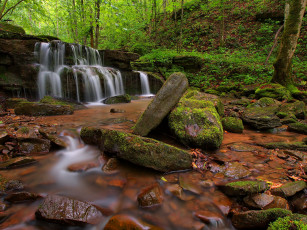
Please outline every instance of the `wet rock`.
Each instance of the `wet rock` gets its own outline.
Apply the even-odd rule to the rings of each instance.
[[[274,196],[263,193],[259,194],[257,194],[249,196],[244,198],[244,202],[249,206],[253,208],[259,209],[263,209],[266,206],[273,202],[274,198]]]
[[[292,198],[291,203],[296,212],[297,212],[307,215],[307,194],[304,193],[300,194],[299,194]]]
[[[110,113],[123,113],[126,111],[124,110],[112,108],[110,109]]]
[[[291,98],[291,94],[289,90],[288,90],[283,86],[279,84],[274,84],[270,83],[272,84],[264,84],[260,86],[259,87],[255,92],[256,98],[261,98],[266,97],[273,98],[277,100],[282,100],[289,99]]]
[[[131,216],[123,214],[119,214],[112,217],[111,218],[107,223],[104,228],[104,230],[116,230],[125,229],[142,230],[146,229],[147,230],[159,230],[160,228],[150,225]]]
[[[14,109],[16,115],[36,116],[47,116],[62,115],[66,115],[73,114],[73,109],[71,106],[63,105],[55,105],[40,103],[28,102],[26,103],[22,103],[17,107]]]
[[[279,104],[275,101],[273,99],[267,98],[262,98],[257,102],[248,106],[244,111],[242,115],[242,117],[243,121],[251,126],[256,129],[260,130],[265,129],[269,129],[281,126],[282,125],[279,118],[275,115],[279,108]]]
[[[233,143],[235,144],[231,144],[228,148],[233,151],[240,152],[251,152],[256,150],[255,146],[249,145],[250,144],[240,143]]]
[[[172,194],[180,199],[183,199],[183,189],[177,184],[168,184],[166,187],[167,190]]]
[[[278,208],[290,210],[290,208],[287,200],[281,197],[277,196],[273,196],[274,198],[274,200],[269,204],[262,209],[267,209]]]
[[[48,140],[36,138],[30,138],[18,142],[19,150],[20,148],[21,153],[27,154],[40,153],[48,153],[50,149],[50,141]]]
[[[209,100],[199,100],[194,97],[193,91],[187,93],[180,101],[175,109],[173,109],[168,118],[169,126],[171,130],[180,141],[184,144],[189,146],[194,147],[205,149],[214,149],[219,148],[223,139],[223,128],[220,119],[220,117],[213,103]]]
[[[30,201],[34,201],[43,197],[38,194],[36,194],[28,192],[15,192],[17,193],[12,193],[7,196],[4,200],[11,203],[20,203]]]
[[[5,189],[6,191],[10,191],[23,190],[24,189],[24,185],[18,180],[9,180],[5,185]]]
[[[223,186],[221,186],[221,188],[226,195],[233,196],[244,196],[263,192],[269,188],[269,186],[266,182],[262,181],[238,181],[236,182],[230,182]]]
[[[301,161],[305,161],[304,160],[307,156],[306,154],[300,151],[288,150],[284,150],[284,154],[285,153],[289,155],[293,156]]]
[[[307,134],[307,124],[302,122],[295,122],[297,123],[292,123],[288,124],[288,130],[291,131],[304,134]]]
[[[120,95],[107,98],[102,101],[105,104],[114,104],[125,103],[129,103],[131,102],[131,98],[130,95],[126,94],[124,95]]]
[[[211,226],[213,226],[219,229],[219,228],[224,227],[223,221],[224,222],[222,214],[216,212],[212,212],[207,210],[202,210],[194,213],[195,216],[205,223]]]
[[[279,113],[283,113],[287,114],[288,117],[289,113],[295,115],[296,118],[301,119],[305,119],[307,113],[305,103],[302,101],[297,101],[293,103],[290,103],[282,104],[280,108]]]
[[[148,106],[145,111],[139,119],[134,127],[133,132],[135,134],[143,136],[147,136],[150,131],[158,126],[170,111],[178,102],[188,87],[188,81],[185,75],[181,73],[174,73],[169,77],[150,104]]]
[[[92,168],[98,167],[99,165],[99,163],[94,161],[92,162],[86,162],[76,163],[68,166],[68,170],[72,172],[84,172]]]
[[[163,194],[161,189],[159,185],[157,184],[147,187],[141,191],[142,192],[138,195],[137,200],[140,207],[150,207],[154,206],[161,205],[163,201]]]
[[[62,224],[75,225],[82,226],[86,224],[96,224],[100,223],[103,218],[102,213],[94,206],[88,203],[74,199],[66,197],[55,195],[48,195],[35,213],[37,218],[50,222],[53,222]]]
[[[7,132],[3,130],[0,130],[0,143],[1,145],[5,143],[9,138],[9,136]]]
[[[270,225],[267,229],[268,230],[275,230],[284,229],[288,230],[301,229],[306,229],[307,225],[307,217],[304,217],[304,215],[296,214],[295,214],[281,218],[278,219],[272,223]]]
[[[232,218],[232,220],[233,226],[237,229],[266,229],[270,223],[281,217],[281,218],[292,214],[291,211],[280,209],[276,208],[278,209],[272,209],[257,211],[248,211],[234,214]]]
[[[53,134],[47,129],[39,129],[39,132],[42,136],[50,141],[51,141],[52,144],[57,146],[59,147],[66,148],[67,146],[67,144],[58,136]]]
[[[114,130],[103,129],[84,127],[81,131],[81,137],[85,143],[98,145],[99,148],[103,151],[119,158],[132,162],[132,163],[146,167],[152,168],[159,171],[172,171],[191,168],[192,160],[192,156],[188,152],[152,139],[138,136]]]
[[[5,109],[14,109],[20,105],[20,104],[24,102],[28,102],[29,101],[25,98],[10,98],[6,99],[6,100],[4,104]]]
[[[239,179],[247,177],[251,175],[251,172],[247,169],[241,164],[237,162],[232,162],[227,165],[225,171],[225,176],[230,177],[234,179]]]
[[[224,130],[225,130],[229,132],[238,133],[242,133],[244,128],[242,120],[240,118],[232,117],[226,117],[222,118],[222,123]]]
[[[16,133],[16,136],[18,140],[21,140],[33,138],[33,139],[37,138],[37,136],[34,129],[27,127],[22,127],[18,129]]]
[[[102,171],[109,174],[116,173],[120,170],[118,170],[119,162],[116,158],[111,158],[103,165],[102,170]]]
[[[179,183],[182,188],[191,192],[192,192],[196,194],[200,194],[202,191],[202,189],[199,182],[198,178],[194,177],[194,175],[193,175],[189,177],[189,174],[180,174],[179,179]]]
[[[82,104],[82,103],[71,100],[72,99],[58,98],[50,96],[45,96],[38,102],[41,103],[50,105],[54,105],[59,106],[57,105],[64,106],[68,106],[72,108],[74,110],[87,109],[87,107]]]
[[[7,169],[19,167],[25,166],[30,164],[38,162],[36,160],[30,157],[18,157],[2,162],[0,162],[0,169]]]
[[[296,181],[294,182],[290,182],[285,184],[278,188],[271,190],[271,193],[275,195],[285,197],[289,197],[294,195],[298,192],[303,190],[303,189],[307,188],[307,186],[306,182],[302,181]]]
[[[303,142],[271,142],[273,143],[259,144],[260,145],[266,148],[271,149],[286,149],[302,151],[307,151],[307,144],[306,144]]]

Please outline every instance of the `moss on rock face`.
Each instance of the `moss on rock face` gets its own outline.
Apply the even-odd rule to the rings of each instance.
[[[235,133],[242,133],[244,128],[242,120],[240,118],[232,117],[224,117],[226,118],[222,118],[222,120],[223,128],[227,131]]]
[[[187,152],[178,148],[163,143],[150,138],[146,138],[135,135],[113,130],[90,128],[83,128],[80,134],[85,143],[98,145],[100,149],[109,154],[114,155],[122,159],[132,162],[132,163],[164,172],[187,169],[191,168],[192,160],[192,156]]]
[[[178,138],[181,142],[192,147],[199,147],[205,149],[215,149],[220,146],[223,139],[223,129],[221,124],[220,117],[214,105],[211,101],[201,100],[197,100],[194,96],[187,99],[184,97],[181,99],[177,106],[170,114],[168,120],[169,126],[172,131]]]
[[[12,25],[8,23],[2,22],[0,22],[0,30],[16,33],[24,35],[25,34],[25,30],[21,27],[20,26]]]
[[[288,115],[290,112],[290,114],[294,114],[296,118],[301,119],[305,119],[307,113],[305,103],[302,101],[295,101],[297,102],[285,104],[281,105],[279,113],[283,113]]]
[[[288,124],[288,130],[291,131],[304,134],[307,134],[307,124],[300,122],[296,122],[294,123]]]
[[[255,92],[256,98],[260,98],[265,97],[273,98],[279,100],[286,100],[291,99],[291,95],[290,91],[283,86],[279,84],[262,84]]]
[[[130,95],[126,94],[124,95],[120,95],[107,98],[103,100],[103,103],[106,104],[114,104],[125,103],[129,103],[131,102],[131,98]]]
[[[6,100],[5,103],[5,108],[8,109],[14,109],[20,105],[20,103],[27,102],[28,102],[28,100],[24,98],[10,98]]]
[[[221,187],[224,193],[230,196],[244,196],[262,192],[267,191],[265,190],[269,189],[269,185],[266,182],[262,181],[238,181],[236,182],[231,182]]]
[[[275,221],[270,224],[267,230],[294,230],[294,229],[298,230],[302,230],[307,229],[307,224],[306,224],[301,220],[300,219],[295,217],[295,215],[292,215],[281,218],[279,218]]]

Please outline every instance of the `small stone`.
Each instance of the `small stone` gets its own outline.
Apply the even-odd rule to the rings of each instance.
[[[118,159],[114,158],[110,158],[103,166],[102,169],[103,172],[110,174],[117,173],[118,171],[119,162]]]
[[[17,192],[15,193],[9,194],[4,200],[11,203],[20,203],[30,201],[34,201],[40,198],[42,198],[43,197],[37,194],[26,192]]]
[[[18,180],[12,180],[8,181],[5,185],[5,190],[7,191],[22,190],[24,189],[24,185]]]
[[[255,208],[262,209],[269,204],[274,201],[274,196],[263,193],[260,194],[252,195],[244,198],[244,202],[249,206]]]
[[[290,182],[285,184],[278,188],[273,189],[271,192],[273,194],[279,196],[285,197],[289,197],[294,195],[298,192],[301,191],[307,187],[306,182],[302,181],[297,181],[293,182]]]
[[[124,113],[127,111],[119,109],[111,108],[110,111],[110,113]]]
[[[277,196],[273,196],[274,198],[273,202],[272,202],[263,208],[264,209],[280,208],[283,209],[290,210],[290,208],[287,200],[281,197]]]
[[[154,206],[161,205],[163,201],[163,196],[162,191],[159,185],[158,184],[154,184],[142,190],[142,192],[138,195],[137,199],[139,206],[144,207],[150,207]]]
[[[194,215],[198,218],[205,223],[216,227],[217,228],[224,227],[220,225],[223,225],[223,218],[222,214],[215,212],[213,212],[206,210],[205,211],[201,210],[202,211],[195,212]]]
[[[225,176],[230,177],[235,179],[239,179],[247,177],[251,175],[251,172],[247,169],[241,164],[237,162],[232,162],[231,164],[230,162],[226,168],[225,172]]]
[[[284,153],[287,154],[288,154],[295,157],[299,160],[302,161],[306,158],[306,154],[300,151],[290,150],[284,150]]]
[[[252,146],[247,144],[241,143],[235,143],[229,146],[230,150],[238,152],[251,152],[256,150],[255,147]]]
[[[282,159],[286,159],[290,157],[283,152],[285,151],[279,151],[277,155],[277,157],[281,158]]]
[[[183,189],[177,184],[168,184],[166,187],[167,190],[172,193],[172,194],[180,199],[182,198],[183,194]]]

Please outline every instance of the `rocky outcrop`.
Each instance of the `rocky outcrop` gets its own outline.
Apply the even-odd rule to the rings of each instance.
[[[223,128],[220,119],[220,117],[212,101],[203,99],[199,100],[194,94],[187,93],[180,101],[175,109],[173,109],[168,118],[169,126],[171,130],[181,142],[188,146],[206,149],[214,149],[218,148],[221,144],[223,139]]]
[[[184,74],[180,73],[173,73],[167,80],[159,91],[156,96],[153,100],[148,106],[144,113],[141,116],[134,127],[133,133],[138,135],[145,136],[153,129],[157,127],[167,115],[175,106],[178,102],[188,87],[188,81]]]
[[[81,131],[80,135],[85,143],[97,145],[104,152],[125,160],[129,161],[135,164],[146,167],[165,172],[187,169],[191,168],[192,160],[192,156],[187,152],[167,144],[148,138],[146,138],[135,135],[113,130],[84,127]]]
[[[37,218],[50,222],[53,222],[63,224],[83,226],[87,224],[98,224],[102,219],[103,221],[103,216],[101,212],[94,206],[88,203],[70,198],[56,195],[48,195],[35,213]]]
[[[122,51],[118,50],[99,50],[99,52],[103,58],[103,65],[117,68],[121,70],[127,70],[131,71],[132,69],[131,65],[130,63],[136,60],[140,57],[140,55],[135,53]]]

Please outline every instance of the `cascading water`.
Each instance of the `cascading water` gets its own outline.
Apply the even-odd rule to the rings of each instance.
[[[98,51],[92,48],[83,46],[76,44],[70,44],[69,47],[65,47],[65,43],[58,41],[54,41],[50,43],[37,43],[35,47],[35,53],[39,62],[40,66],[38,77],[39,98],[49,95],[59,97],[67,97],[71,98],[74,93],[73,99],[80,101],[84,101],[88,102],[93,101],[99,101],[103,98],[123,94],[125,93],[121,74],[118,70],[112,68],[102,67],[101,57]],[[68,62],[72,60],[66,60],[65,53],[69,52],[71,50],[73,65],[69,66]],[[71,88],[71,83],[68,81],[70,76],[73,80],[74,84],[74,89]],[[63,84],[66,79],[66,86],[64,91]]]
[[[140,79],[141,85],[142,95],[151,95],[150,90],[149,82],[148,79],[148,75],[145,73],[140,71],[136,71],[140,74]]]

